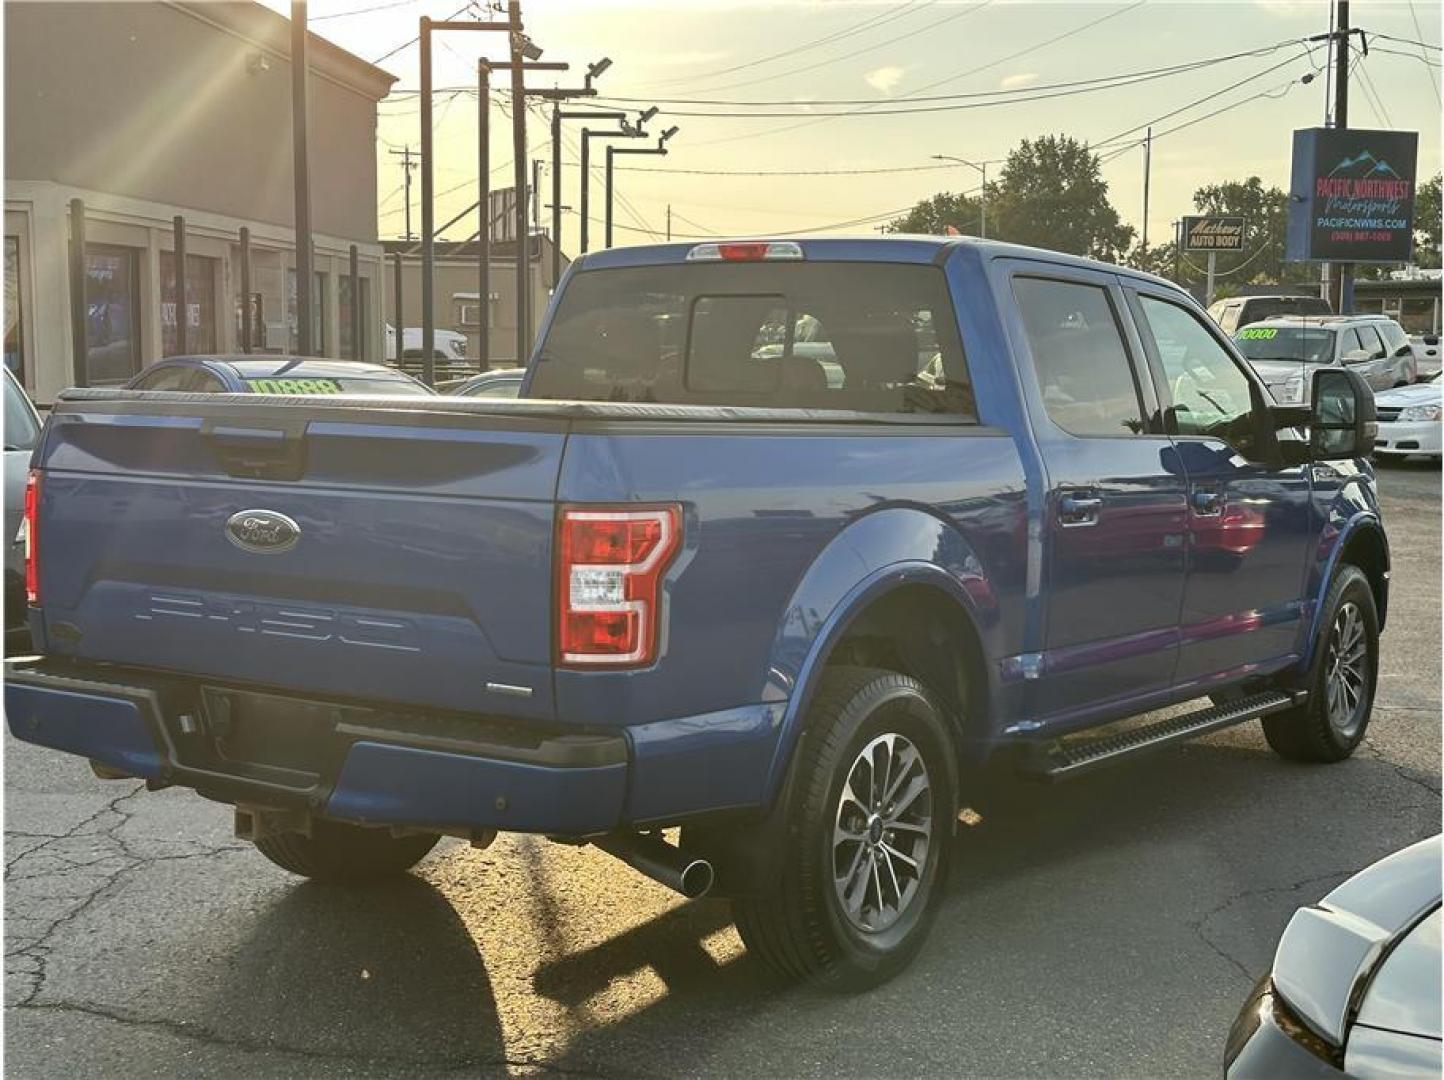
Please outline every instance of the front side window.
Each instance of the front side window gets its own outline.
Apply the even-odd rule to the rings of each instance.
[[[1014,292],[1024,323],[1044,405],[1051,419],[1068,433],[1085,436],[1121,436],[1141,434],[1146,427],[1128,355],[1107,292],[1099,286],[1047,279],[1022,277],[1015,280]]]
[[[1192,313],[1175,304],[1146,296],[1140,297],[1142,309],[1157,349],[1159,361],[1167,380],[1172,404],[1169,410],[1176,434],[1220,437],[1240,450],[1247,450],[1254,440],[1251,383],[1235,361]]]
[[[942,272],[934,267],[896,264],[784,263],[763,262],[608,269],[577,274],[563,294],[551,329],[540,351],[531,395],[561,399],[955,414],[973,420],[977,418],[961,343]]]

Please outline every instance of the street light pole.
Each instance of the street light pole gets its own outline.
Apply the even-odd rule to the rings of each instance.
[[[966,165],[980,172],[981,176],[980,202],[980,238],[987,238],[987,175],[986,162],[979,164],[960,157],[949,155],[934,154],[930,156],[935,160],[947,161]]]
[[[312,291],[312,246],[307,125],[308,114],[307,95],[308,58],[307,53],[307,0],[291,0],[291,32],[294,198],[294,225],[296,253],[298,354],[310,356],[313,350],[312,333],[313,304]]]
[[[608,144],[606,160],[605,241],[607,249],[611,247],[613,242],[613,209],[614,195],[613,168],[614,156],[622,154],[639,155],[657,155],[664,156],[668,153],[666,143],[679,131],[678,127],[674,126],[662,132],[655,147],[645,148],[618,147]]]
[[[516,364],[525,365],[530,338],[529,307],[530,240],[527,223],[527,187],[526,112],[523,61],[525,53],[533,52],[524,59],[538,59],[541,52],[524,37],[519,0],[507,0],[511,70],[511,93],[515,204],[516,276]]]

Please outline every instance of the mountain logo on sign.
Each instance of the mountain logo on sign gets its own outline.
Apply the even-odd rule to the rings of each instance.
[[[1342,174],[1356,178],[1365,178],[1382,175],[1402,179],[1395,169],[1384,160],[1375,158],[1370,151],[1364,150],[1354,157],[1344,159],[1329,172],[1330,177]],[[1362,171],[1357,171],[1362,167]]]

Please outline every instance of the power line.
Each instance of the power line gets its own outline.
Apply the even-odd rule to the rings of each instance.
[[[684,168],[628,167],[624,169],[619,167],[617,171],[679,175],[763,177],[796,176],[854,176],[955,170],[964,166],[955,163],[851,169],[793,170],[717,170]]]
[[[1367,70],[1364,66],[1364,57],[1361,53],[1355,60],[1350,70],[1358,73],[1361,87],[1377,120],[1385,127],[1393,127],[1392,121],[1384,104]]]
[[[887,11],[867,17],[852,26],[784,50],[740,64],[704,73],[697,73],[660,81],[656,85],[668,85],[695,80],[703,81],[763,65],[777,59],[790,59],[801,53],[884,24],[897,19],[908,13],[919,1],[910,0],[899,9]],[[933,6],[938,0],[928,0],[924,7]]]
[[[1441,51],[1444,47],[1437,43],[1432,43],[1380,33],[1371,33],[1371,37],[1378,39],[1387,40],[1437,51]],[[1415,21],[1417,28],[1417,17]]]
[[[985,64],[917,88],[913,93],[918,93],[968,77],[1052,45],[1071,36],[1075,36],[1140,6],[1145,0],[1135,0],[1131,4],[1087,22],[1063,33],[1034,44]],[[779,134],[822,123],[828,122],[831,118],[825,116],[795,124],[772,128],[765,131],[744,134],[694,143],[695,146],[714,145]],[[903,94],[904,99],[910,94]]]
[[[763,76],[759,78],[712,88],[708,92],[724,91],[757,85],[762,83],[795,76],[878,50],[927,32],[945,24],[964,18],[991,4],[994,0],[980,0],[973,5],[961,11],[952,13],[923,26],[880,42],[874,43],[857,50],[784,71],[774,75]]]
[[[375,59],[368,62],[377,66],[387,60],[418,42],[420,38],[418,34]],[[458,18],[469,11],[473,7],[473,3],[469,1],[443,20],[448,21]]]
[[[346,18],[406,6],[413,6],[422,0],[391,0],[391,2],[383,3],[368,7],[309,17],[307,23],[313,23],[341,18]]]
[[[1273,45],[1155,68],[1068,81],[1005,89],[922,96],[910,93],[904,97],[819,99],[798,100],[794,99],[742,100],[733,99],[599,96],[591,100],[600,105],[710,105],[748,108],[789,106],[801,109],[830,106],[895,104],[903,100],[917,104],[999,97],[1005,98],[1058,89],[1065,89],[1146,77],[1180,74],[1238,59],[1265,56],[1292,45],[1302,44],[1299,39],[1287,39]],[[399,90],[392,94],[412,94],[414,90]]]

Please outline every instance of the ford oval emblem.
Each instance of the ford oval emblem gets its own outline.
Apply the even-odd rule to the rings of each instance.
[[[293,519],[281,513],[264,509],[252,509],[240,511],[229,518],[226,525],[226,537],[237,547],[248,552],[260,554],[271,554],[284,552],[295,546],[300,537],[300,527]]]

